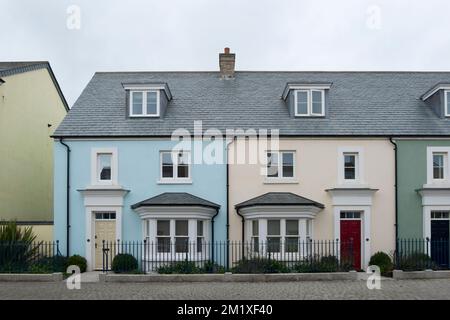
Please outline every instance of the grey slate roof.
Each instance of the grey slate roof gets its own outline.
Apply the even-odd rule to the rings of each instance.
[[[173,130],[186,127],[192,134],[194,120],[203,120],[203,129],[216,128],[224,132],[226,128],[280,129],[281,136],[435,136],[450,135],[450,119],[439,118],[425,102],[419,99],[422,94],[440,82],[450,83],[450,72],[266,72],[236,71],[234,80],[221,80],[218,72],[124,72],[96,73],[55,133],[55,137],[148,136],[170,136]],[[128,118],[126,114],[126,95],[122,84],[132,82],[163,82],[167,83],[173,95],[163,118]],[[328,108],[326,118],[290,118],[286,102],[280,98],[287,83],[332,83],[327,100]]]
[[[238,209],[246,207],[257,206],[274,205],[278,205],[282,206],[287,205],[315,206],[319,208],[324,208],[324,205],[320,203],[289,192],[270,192],[251,199],[241,203],[235,205],[235,208]]]
[[[68,104],[57,81],[55,76],[48,61],[17,61],[1,62],[0,60],[0,77],[4,77],[35,70],[42,69],[47,69],[58,93],[67,111],[69,110]],[[5,82],[4,80],[1,81]]]
[[[188,193],[182,192],[167,192],[161,194],[137,203],[131,206],[132,210],[144,206],[199,206],[208,207],[216,209],[220,209],[220,205],[206,200]]]

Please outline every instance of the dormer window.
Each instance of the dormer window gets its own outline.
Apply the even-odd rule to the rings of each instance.
[[[308,90],[295,90],[295,107],[296,105],[295,114],[297,116],[324,116],[325,112],[324,111],[324,90],[317,90],[312,89]]]
[[[287,83],[281,97],[286,103],[291,117],[325,117],[326,113],[326,94],[331,87],[332,83]]]
[[[450,83],[439,83],[433,87],[421,96],[421,100],[423,100],[427,105],[431,107],[434,112],[441,118],[446,118],[450,117]]]
[[[445,115],[446,117],[450,117],[450,90],[446,90],[445,93]]]
[[[127,113],[130,118],[141,118],[139,117],[155,118],[164,117],[169,101],[172,100],[172,95],[167,83],[122,83],[125,90],[127,104]]]
[[[159,90],[145,90],[140,91],[134,90],[130,92],[130,117],[159,117],[159,106],[160,94]]]

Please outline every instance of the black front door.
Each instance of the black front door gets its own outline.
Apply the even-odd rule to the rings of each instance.
[[[446,269],[449,268],[449,220],[431,220],[431,256],[433,260],[438,266],[438,267]]]

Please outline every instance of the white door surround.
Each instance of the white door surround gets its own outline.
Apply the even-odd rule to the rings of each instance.
[[[114,212],[116,215],[116,241],[122,239],[122,222],[123,200],[124,196],[127,194],[128,190],[120,189],[87,189],[85,190],[78,190],[84,195],[85,217],[85,257],[87,261],[87,270],[90,271],[94,269],[94,256],[95,252],[94,248],[95,240],[95,212]]]
[[[336,189],[327,189],[332,198],[334,222],[334,238],[339,241],[341,236],[340,224],[341,220],[341,211],[357,211],[361,213],[361,222],[362,226],[361,231],[361,236],[362,240],[361,247],[362,250],[361,255],[361,268],[367,268],[371,257],[371,246],[370,242],[371,232],[371,211],[373,199],[373,196],[377,189],[363,188],[336,188]]]
[[[424,188],[416,191],[422,196],[423,218],[423,237],[426,238],[431,239],[431,212],[436,211],[450,211],[450,188],[440,188],[436,187],[434,188]]]

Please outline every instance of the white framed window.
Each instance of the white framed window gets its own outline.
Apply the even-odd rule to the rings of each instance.
[[[344,156],[344,180],[347,181],[354,181],[358,180],[358,153],[351,153],[345,152],[343,156]]]
[[[364,169],[364,157],[363,148],[359,147],[340,147],[338,150],[338,184],[343,185],[360,185],[364,184],[364,175],[363,177]]]
[[[111,173],[112,157],[112,153],[98,153],[97,156],[97,179],[100,181],[106,181],[110,182],[112,178]]]
[[[114,212],[95,212],[95,219],[98,220],[115,220],[116,218],[116,213]]]
[[[174,182],[178,181],[181,182],[190,181],[191,177],[190,162],[190,152],[186,151],[160,151],[160,179],[163,183],[165,181]]]
[[[450,184],[449,174],[450,170],[450,166],[449,162],[448,157],[450,151],[450,147],[427,147],[427,182],[430,186],[435,184],[439,185],[446,184],[444,185]]]
[[[450,117],[450,90],[446,90],[444,93],[445,99],[445,106],[444,104],[445,110],[445,115],[446,117]]]
[[[307,89],[303,89],[301,90],[295,90],[294,94],[295,116],[305,117],[308,116],[325,116],[325,90]]]
[[[176,258],[176,254],[181,254],[181,257],[185,257],[185,253],[194,254],[204,254],[207,252],[206,247],[208,236],[207,220],[198,219],[150,219],[145,222],[146,226],[145,231],[144,238],[149,241],[149,248],[150,254],[163,254],[167,253],[174,254],[173,258]],[[156,232],[156,234],[152,234],[152,232]]]
[[[118,179],[118,171],[117,148],[93,148],[91,151],[91,185],[118,185],[117,177]]]
[[[188,220],[175,220],[175,252],[178,253],[184,253],[188,252],[189,242],[189,233],[188,228],[189,230]]]
[[[259,220],[252,220],[251,223],[252,229],[251,234],[251,238],[252,248],[254,252],[259,252]]]
[[[281,238],[282,240],[281,231],[281,220],[267,220],[267,251],[270,252],[275,253],[279,253],[281,250]]]
[[[205,232],[204,221],[202,220],[198,220],[197,223],[197,253],[200,253],[204,251],[206,243],[205,242]]]
[[[340,214],[340,219],[343,220],[356,220],[361,219],[361,212],[359,211],[341,211]]]
[[[299,221],[297,220],[285,220],[286,225],[285,228],[285,252],[298,252],[299,250],[299,234],[300,236],[299,229]]]
[[[431,211],[431,219],[434,220],[449,220],[450,218],[450,212],[448,211]]]
[[[308,219],[297,219],[294,218],[290,219],[268,219],[266,224],[261,224],[265,230],[260,230],[267,236],[263,241],[266,240],[266,251],[272,253],[298,253],[300,249],[300,244],[302,240],[304,241],[311,238],[312,222]],[[255,246],[256,240],[261,241],[259,226],[260,225],[259,220],[252,220],[252,235],[253,249]],[[259,244],[256,251],[254,248],[255,253],[260,251]],[[300,228],[303,224],[303,229]],[[256,233],[255,230],[259,230]]]
[[[446,177],[446,164],[445,166],[446,158],[446,153],[434,152],[432,156],[433,158],[433,180],[444,180]]]
[[[163,253],[170,252],[171,250],[171,240],[170,227],[171,221],[169,220],[158,220],[157,223],[157,234],[156,238],[157,246],[157,252],[159,253]]]
[[[160,113],[160,90],[130,90],[129,107],[129,113],[130,117],[159,117]]]
[[[266,178],[273,179],[281,179],[285,178],[288,179],[295,177],[295,151],[268,151],[267,155]]]

